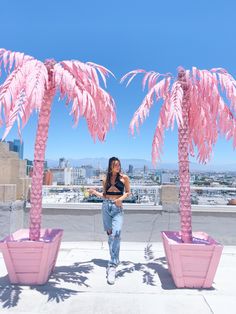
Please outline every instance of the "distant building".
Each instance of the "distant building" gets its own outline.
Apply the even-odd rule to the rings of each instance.
[[[52,176],[53,184],[64,185],[65,182],[64,177],[64,169],[60,168],[54,168],[50,169],[52,173]]]
[[[10,141],[6,142],[9,144],[9,150],[12,151],[17,152],[18,155],[21,160],[23,160],[23,154],[24,146],[23,141],[21,142],[20,140],[16,139],[12,140],[14,141]]]
[[[210,186],[215,187],[219,187],[220,185],[220,183],[218,182],[212,182],[211,181]]]
[[[143,168],[143,173],[146,174],[148,173],[148,168],[145,164]]]
[[[76,168],[71,168],[71,181],[73,185],[78,185],[85,184],[86,182],[86,169],[82,167],[74,167]]]
[[[72,179],[72,168],[68,167],[64,167],[66,168],[51,168],[50,170],[52,174],[52,180],[53,184],[62,185],[69,185],[73,184]]]
[[[68,167],[64,168],[64,184],[67,185],[71,185],[72,183],[72,169],[71,167]]]
[[[127,173],[132,176],[134,173],[134,169],[133,165],[129,165]]]
[[[94,176],[94,168],[90,165],[84,165],[80,167],[84,169],[85,169],[86,175],[85,174],[86,178],[92,178],[90,177]]]
[[[59,161],[59,168],[63,169],[68,165],[68,161],[63,157],[64,158],[60,158]]]
[[[46,160],[44,162],[44,168],[45,170],[48,169],[48,164]]]
[[[171,179],[172,175],[170,173],[166,173],[164,171],[161,175],[161,184],[170,184],[171,183]]]
[[[100,177],[100,176],[102,172],[102,170],[100,169],[95,169],[94,174],[96,177]]]
[[[44,173],[43,181],[43,185],[52,185],[53,181],[53,176],[52,171],[48,170],[45,170]]]
[[[28,195],[28,189],[30,182],[30,178],[26,174],[26,161],[19,159],[19,156],[17,152],[9,150],[9,143],[4,142],[0,142],[0,198],[0,202],[8,202],[13,201],[17,199],[26,199]]]
[[[26,174],[31,177],[32,177],[33,167],[33,161],[31,160],[25,159],[26,161]]]
[[[31,177],[32,177],[33,171],[33,161],[28,159],[24,159],[26,160],[26,174],[30,176]],[[47,162],[48,161],[44,161],[44,170],[48,169]]]

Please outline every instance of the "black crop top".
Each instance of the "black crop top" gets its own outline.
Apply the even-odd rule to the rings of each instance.
[[[106,195],[123,195],[124,191],[124,183],[122,181],[118,179],[115,183],[115,185],[108,185],[106,193]],[[110,191],[109,193],[108,189],[109,190],[111,186],[113,186],[119,190],[120,191]]]

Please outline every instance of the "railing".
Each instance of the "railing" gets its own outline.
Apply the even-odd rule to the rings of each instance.
[[[72,185],[70,186],[43,186],[43,203],[76,203],[93,202],[91,203],[102,201],[102,200],[94,196],[89,196],[88,191],[87,191],[91,186]],[[160,190],[161,186],[140,186],[131,186],[131,195],[124,201],[127,203],[147,204],[158,205],[160,202]],[[101,186],[94,186],[92,187],[99,191],[103,191]]]
[[[236,188],[232,187],[225,187],[221,186],[217,187],[203,187],[191,186],[191,200],[192,204],[201,205],[228,205],[230,204],[230,200],[236,199]]]
[[[90,186],[75,185],[73,186],[61,186],[43,186],[43,204],[54,204],[83,203],[89,202],[96,203],[102,200],[94,196],[89,196],[87,190]],[[194,205],[227,205],[231,199],[236,199],[236,188],[219,186],[220,187],[205,187],[191,186],[191,203]],[[131,185],[131,195],[126,201],[126,203],[144,204],[155,205],[159,205],[164,202],[174,202],[178,203],[178,197],[174,198],[170,201],[171,200],[161,198],[161,192],[162,186],[154,185],[156,186],[135,185]],[[93,186],[93,188],[102,191],[102,186]],[[169,187],[165,185],[165,189]],[[178,189],[177,185],[175,189]],[[173,185],[171,187],[173,190]],[[178,190],[176,194],[178,195]]]

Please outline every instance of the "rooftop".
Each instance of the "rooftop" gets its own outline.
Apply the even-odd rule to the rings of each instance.
[[[236,278],[236,246],[225,246],[212,289],[177,289],[167,269],[162,243],[156,242],[149,243],[145,242],[122,242],[121,247],[121,262],[119,266],[115,285],[111,286],[106,283],[105,271],[108,255],[108,247],[106,242],[101,241],[79,242],[62,242],[55,270],[47,284],[40,286],[18,286],[9,284],[4,264],[0,254],[0,303],[1,313],[33,314],[40,313],[57,313],[96,314],[100,313],[139,314],[171,314],[175,313],[180,314],[198,313],[205,314],[222,314],[227,309],[227,314],[235,314],[236,302],[235,296],[236,284],[232,278]]]

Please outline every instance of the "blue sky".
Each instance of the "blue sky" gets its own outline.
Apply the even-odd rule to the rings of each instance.
[[[115,75],[117,80],[111,77],[108,81],[108,91],[115,98],[117,109],[117,125],[108,133],[105,143],[94,143],[90,136],[84,119],[80,120],[77,128],[72,127],[73,123],[72,118],[69,114],[70,109],[56,97],[53,104],[46,155],[47,159],[57,159],[63,156],[67,158],[108,157],[115,154],[121,158],[138,158],[151,159],[151,146],[159,111],[160,104],[155,104],[149,117],[140,129],[140,133],[133,137],[129,134],[128,127],[133,114],[141,102],[145,94],[141,87],[141,79],[136,79],[128,89],[118,83],[121,76],[132,69],[141,68],[148,70],[155,70],[162,73],[171,72],[175,75],[177,67],[181,65],[187,68],[194,66],[201,68],[224,67],[236,78],[236,23],[235,18],[236,4],[234,0],[161,1],[157,0],[135,1],[124,0],[114,1],[109,0],[91,1],[70,0],[66,1],[48,1],[12,0],[1,2],[0,23],[0,47],[15,51],[21,51],[34,56],[42,61],[47,58],[54,58],[59,61],[69,59],[78,59],[84,62],[91,61],[101,64],[110,69]],[[220,138],[214,150],[211,163],[216,164],[235,163],[236,152],[232,149],[232,142]],[[24,149],[24,157],[33,159],[34,142],[37,123],[37,114],[34,114],[23,131]],[[166,132],[162,158],[162,162],[177,162],[177,130]],[[17,137],[17,132],[15,127],[6,139],[10,140]],[[0,138],[3,133],[4,127],[0,131]]]

